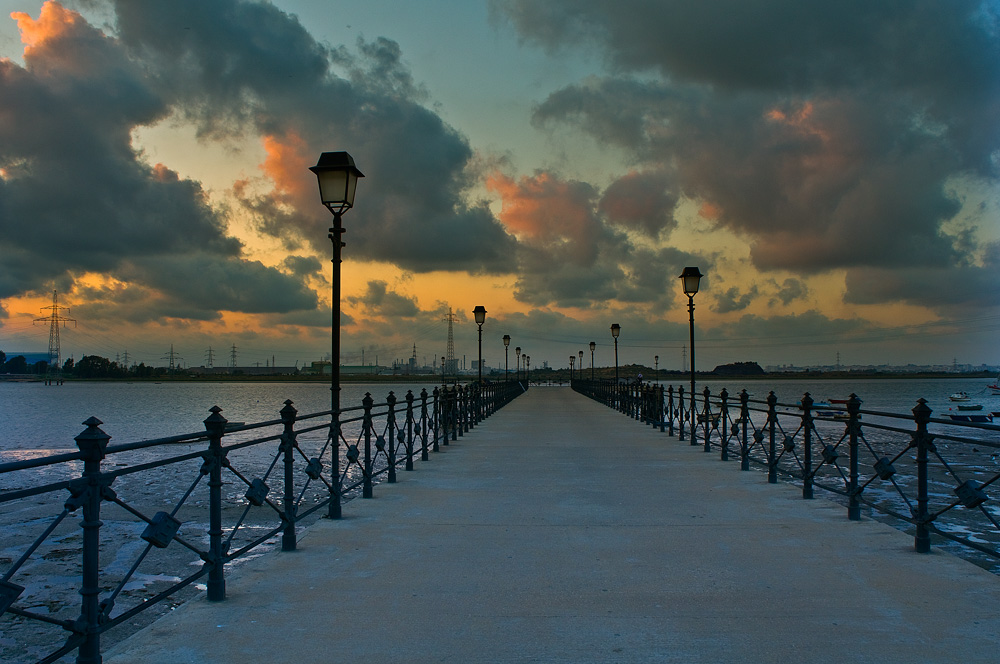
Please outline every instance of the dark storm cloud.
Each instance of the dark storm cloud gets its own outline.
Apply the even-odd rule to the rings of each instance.
[[[665,231],[672,230],[677,224],[673,217],[673,213],[678,201],[678,196],[671,189],[671,179],[658,172],[632,172],[613,182],[605,190],[599,205],[599,209],[610,223],[641,231],[651,237],[655,238]]]
[[[598,45],[618,73],[612,77],[587,80],[552,93],[534,113],[537,124],[567,123],[579,127],[603,143],[622,147],[646,168],[670,175],[664,189],[709,204],[710,221],[748,236],[756,267],[808,273],[838,268],[862,271],[852,279],[855,300],[937,303],[933,290],[875,285],[862,297],[865,270],[881,268],[904,277],[912,264],[966,275],[978,284],[989,275],[969,266],[984,250],[972,237],[951,237],[942,226],[960,211],[961,201],[952,193],[966,177],[997,184],[1000,143],[1000,37],[997,2],[972,1],[897,3],[806,3],[778,0],[750,3],[728,0],[702,2],[634,0],[630,2],[495,0],[493,9],[509,18],[524,38],[554,50]]]
[[[232,0],[180,0],[170,3],[115,2],[121,38],[137,58],[152,65],[182,114],[198,122],[203,137],[215,137],[257,132],[274,137],[276,144],[296,149],[296,158],[266,169],[277,185],[272,193],[252,194],[243,190],[242,202],[259,216],[261,229],[283,239],[291,233],[323,250],[328,219],[323,217],[314,189],[299,189],[298,183],[315,180],[306,170],[323,150],[348,150],[367,177],[359,184],[357,205],[345,219],[351,256],[389,261],[411,270],[465,269],[475,272],[509,271],[515,245],[484,204],[465,204],[463,194],[473,182],[469,167],[474,155],[466,139],[422,105],[425,95],[402,62],[398,44],[385,38],[358,42],[354,52],[344,47],[330,49],[317,43],[293,17],[270,5]]]
[[[284,311],[289,306],[315,306],[315,296],[304,292],[301,282],[276,270],[242,260],[240,241],[226,235],[223,224],[198,183],[184,179],[162,165],[148,166],[131,147],[131,130],[164,119],[170,112],[169,102],[159,93],[144,64],[128,59],[120,44],[54,3],[47,3],[35,25],[40,28],[24,54],[24,68],[9,60],[0,61],[0,168],[0,234],[4,239],[4,251],[0,255],[0,298],[35,291],[47,283],[71,284],[75,275],[92,272],[136,279],[137,287],[157,287],[175,307],[160,314],[212,320],[219,310],[252,311]]]

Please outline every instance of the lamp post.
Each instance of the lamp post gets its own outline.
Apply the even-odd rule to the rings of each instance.
[[[572,384],[576,357],[575,355],[569,355],[570,369],[570,384]]]
[[[509,334],[505,334],[502,339],[505,349],[505,382],[509,380],[508,357],[508,349],[511,338]]]
[[[515,348],[516,360],[516,379],[519,383],[520,377],[521,355],[521,350],[520,346]]]
[[[594,381],[594,354],[596,346],[596,342],[592,341],[589,345],[592,360],[591,365],[591,380]]]
[[[584,354],[583,349],[578,352],[578,360],[579,358],[578,367],[578,379],[582,379],[583,364],[583,360]]]
[[[530,356],[526,355],[524,357],[525,361],[526,371],[526,382],[530,387]]]
[[[442,370],[442,386],[446,386],[446,375],[445,364],[446,360],[445,356],[441,356]]]
[[[614,341],[615,355],[615,381],[617,385],[619,379],[618,370],[618,359],[617,340],[619,336],[621,327],[616,323],[611,325],[611,333],[613,337]]]
[[[479,384],[482,385],[482,325],[484,324],[487,312],[483,306],[481,305],[475,307],[474,311],[475,321],[478,326],[478,340],[479,352],[478,350],[479,360],[478,364],[479,370]]]
[[[693,442],[696,423],[695,384],[695,357],[694,334],[694,311],[693,296],[698,292],[700,280],[703,276],[697,267],[685,267],[682,273],[679,277],[682,281],[683,291],[689,300],[688,308],[689,312],[689,323],[691,354],[690,374],[691,392],[691,433]]]
[[[342,214],[353,206],[358,178],[365,177],[356,166],[352,157],[346,152],[325,152],[320,155],[317,165],[309,168],[317,177],[321,201],[333,215],[333,226],[329,229],[328,236],[332,243],[333,253],[332,259],[331,308],[332,312],[331,341],[331,417],[330,434],[332,454],[331,466],[332,494],[328,510],[329,518],[341,518],[341,508],[339,455],[340,449],[340,374],[339,370],[341,271],[343,236]]]
[[[654,355],[654,368],[655,380],[658,385],[658,355]]]

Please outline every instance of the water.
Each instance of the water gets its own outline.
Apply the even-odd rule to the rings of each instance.
[[[307,382],[235,382],[205,383],[183,382],[68,382],[61,386],[47,386],[39,382],[0,382],[0,460],[10,460],[10,452],[77,451],[73,438],[84,430],[83,421],[94,415],[104,423],[101,428],[112,437],[111,445],[202,431],[211,406],[219,406],[225,419],[250,423],[277,419],[286,399],[291,399],[300,415],[330,410],[330,384]],[[341,387],[341,408],[359,407],[366,392],[370,392],[377,403],[383,402],[391,389],[402,404],[408,389],[419,399],[420,390],[426,388],[430,394],[436,385],[432,383],[366,384],[347,383]]]

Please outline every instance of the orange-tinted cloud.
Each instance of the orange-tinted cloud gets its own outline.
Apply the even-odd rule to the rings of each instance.
[[[284,204],[304,203],[317,197],[315,181],[306,171],[306,167],[316,158],[314,152],[298,134],[289,132],[282,136],[268,135],[263,138],[263,144],[266,154],[265,160],[259,167],[274,184],[275,195],[279,196]]]
[[[501,196],[502,206],[499,219],[507,229],[523,239],[540,241],[544,243],[562,240],[593,240],[599,225],[594,210],[595,192],[591,186],[585,183],[560,180],[547,173],[538,173],[534,177],[524,176],[517,181],[500,173],[495,173],[487,178],[486,187]]]
[[[24,12],[13,12],[9,15],[17,22],[22,42],[25,44],[24,55],[28,56],[32,50],[44,45],[47,41],[61,37],[71,32],[76,25],[84,23],[82,16],[76,12],[67,9],[53,0],[48,0],[41,6],[38,20],[32,19],[30,15]]]

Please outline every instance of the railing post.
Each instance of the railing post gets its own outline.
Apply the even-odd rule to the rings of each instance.
[[[286,400],[280,414],[283,425],[280,450],[283,454],[284,476],[283,517],[285,523],[282,535],[282,551],[294,551],[297,545],[295,528],[296,508],[294,501],[294,454],[296,439],[294,428],[297,412],[291,400]]]
[[[406,441],[407,457],[405,467],[406,472],[414,470],[413,455],[414,442],[413,437],[414,415],[413,407],[414,403],[414,397],[412,390],[408,390],[405,398],[407,403],[406,412]]]
[[[749,395],[745,388],[740,393],[741,408],[742,436],[740,441],[741,449],[741,471],[749,471],[749,449],[748,445],[749,409]]]
[[[860,431],[860,412],[861,401],[853,392],[848,399],[847,407],[849,416],[848,425],[850,461],[848,519],[853,520],[860,520],[859,469],[859,444],[858,440]]]
[[[372,478],[373,462],[372,463],[371,444],[372,422],[372,409],[374,401],[370,393],[366,393],[362,401],[364,413],[363,418],[363,427],[365,443],[365,457],[363,471],[363,498],[373,498]]]
[[[426,462],[429,458],[428,449],[428,433],[429,429],[428,416],[428,409],[427,405],[428,395],[426,388],[423,388],[420,395],[421,401],[421,409],[420,424],[418,428],[419,435],[421,436],[421,460]]]
[[[668,435],[673,436],[674,434],[674,408],[673,385],[669,385],[667,389],[667,407],[666,418],[668,421]]]
[[[74,630],[84,635],[85,639],[79,647],[77,663],[98,664],[102,661],[100,650],[100,635],[99,628],[103,618],[103,611],[99,601],[100,587],[100,529],[103,524],[100,519],[101,505],[106,484],[102,480],[101,465],[110,436],[98,427],[102,422],[93,416],[82,423],[88,427],[75,438],[77,446],[84,455],[84,470],[76,492],[71,484],[72,504],[83,506],[82,534],[81,587],[81,613]]]
[[[728,453],[730,434],[728,408],[728,392],[726,388],[723,388],[720,393],[720,398],[721,402],[720,409],[720,417],[721,427],[720,431],[721,453],[720,459],[727,462],[729,458]]]
[[[225,584],[223,559],[224,555],[222,538],[223,534],[222,521],[222,468],[229,465],[221,443],[227,421],[221,414],[221,408],[214,406],[210,409],[211,415],[204,422],[209,439],[208,457],[205,462],[208,467],[210,500],[209,513],[210,520],[209,529],[209,572],[207,584],[207,593],[209,601],[221,601],[225,599]]]
[[[678,425],[679,431],[677,440],[682,441],[686,440],[684,427],[686,418],[684,415],[684,387],[682,385],[678,387],[677,394],[677,403],[679,411],[678,414]],[[696,444],[694,441],[692,444]]]
[[[704,401],[704,421],[703,423],[705,436],[704,439],[704,452],[710,452],[711,450],[711,415],[709,399],[710,399],[710,389],[706,386],[703,391]]]
[[[801,400],[802,414],[803,444],[804,448],[803,457],[803,462],[805,469],[803,480],[802,495],[804,499],[810,499],[814,498],[812,459],[812,439],[813,419],[812,408],[814,401],[811,397],[810,393],[806,392]]]
[[[448,435],[446,425],[443,421],[442,417],[443,413],[442,402],[443,397],[440,389],[436,386],[432,392],[433,398],[433,414],[434,418],[433,425],[433,439],[432,448],[434,452],[439,452],[439,435],[442,430],[442,424],[444,431],[444,436]]]
[[[387,424],[386,431],[388,438],[388,458],[387,483],[394,483],[397,481],[396,470],[396,460],[397,430],[395,414],[395,405],[397,400],[393,391],[390,391],[387,397]]]
[[[767,426],[769,430],[768,465],[768,483],[777,484],[776,434],[777,424],[777,412],[776,410],[777,398],[774,392],[770,390],[767,400],[768,407],[767,418]]]
[[[914,547],[917,552],[926,553],[930,552],[930,532],[927,526],[929,497],[928,488],[928,452],[934,450],[933,437],[928,432],[927,427],[932,411],[927,405],[926,400],[921,398],[912,411],[916,428],[913,438],[917,449],[917,507],[915,517],[916,532],[914,540]]]

